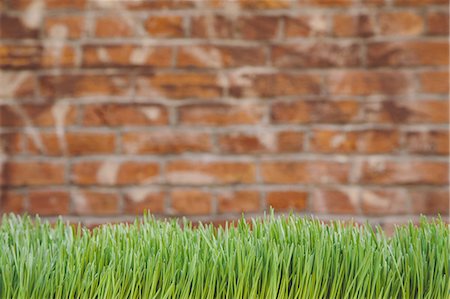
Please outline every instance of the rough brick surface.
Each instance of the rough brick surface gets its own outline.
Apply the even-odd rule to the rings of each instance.
[[[259,216],[270,207],[280,212],[312,213],[324,218],[355,217],[387,225],[423,214],[449,216],[449,101],[449,27],[448,0],[237,0],[233,1],[153,0],[132,1],[68,0],[7,0],[0,3],[0,212],[28,213],[51,217],[61,214],[84,222],[127,221],[147,210],[160,216],[183,216],[214,223],[235,219],[243,212]]]

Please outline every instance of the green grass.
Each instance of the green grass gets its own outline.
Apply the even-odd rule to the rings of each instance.
[[[294,217],[278,218],[271,216],[261,220],[252,220],[251,224],[242,221],[235,227],[217,229],[210,226],[193,227],[186,221],[183,228],[174,221],[170,222],[159,221],[147,216],[131,225],[122,224],[102,226],[92,231],[67,225],[60,221],[54,227],[37,219],[10,215],[3,218],[0,230],[0,298],[450,298],[449,264],[450,228],[441,220],[428,221],[424,218],[418,226],[409,225],[398,228],[390,239],[380,229],[374,230],[368,226],[359,227],[337,223],[325,225],[316,220]]]

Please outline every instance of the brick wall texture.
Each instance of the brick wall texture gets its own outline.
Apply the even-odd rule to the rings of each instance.
[[[188,216],[194,219],[217,222],[240,217],[241,212],[259,216],[271,205],[275,210],[317,215],[325,219],[357,217],[385,225],[416,217],[420,214],[449,214],[449,130],[449,41],[448,0],[260,0],[224,1],[126,0],[1,0],[0,65],[1,203],[1,212],[31,213],[49,217],[60,215],[87,223],[130,220],[147,208],[159,216]]]

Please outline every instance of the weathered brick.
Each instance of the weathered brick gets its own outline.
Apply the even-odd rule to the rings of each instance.
[[[448,0],[394,0],[394,4],[396,5],[403,6],[421,6],[433,4],[448,4]]]
[[[203,191],[199,189],[175,189],[170,193],[171,199],[171,209],[172,213],[177,214],[192,215],[207,214],[211,213],[212,209],[212,197],[210,193]]]
[[[367,14],[362,14],[350,15],[346,13],[334,15],[333,20],[333,35],[339,37],[360,37],[365,38],[373,36],[375,32],[375,25],[374,18]]]
[[[23,22],[21,18],[17,16],[7,14],[2,12],[0,15],[0,38],[5,39],[24,39],[28,38],[33,39],[37,39],[39,36],[39,28],[27,26],[27,24]]]
[[[104,154],[109,154],[115,152],[115,143],[116,141],[115,134],[111,133],[107,133],[79,132],[71,132],[65,134],[68,153],[75,156],[81,155]]]
[[[83,46],[83,66],[88,67],[139,67],[137,66],[146,67],[169,67],[172,62],[172,50],[168,47],[148,47],[144,46],[142,47],[131,45],[107,45],[103,46],[91,45]]]
[[[32,214],[38,214],[43,216],[58,215],[67,215],[70,211],[70,196],[68,192],[64,191],[39,190],[30,192],[29,197],[29,205],[28,212]]]
[[[223,88],[217,76],[213,74],[197,73],[186,73],[159,73],[149,76],[142,76],[138,77],[136,94],[139,96],[144,96],[156,98],[170,98],[174,99],[193,98],[205,99],[221,97]]]
[[[279,18],[274,16],[245,16],[237,19],[236,24],[236,33],[237,37],[244,39],[255,40],[262,40],[273,39],[277,37],[278,30],[279,26]]]
[[[450,207],[449,194],[448,189],[427,189],[423,190],[417,189],[419,190],[411,190],[408,195],[411,198],[412,212],[418,214],[434,214],[449,215]]]
[[[105,126],[114,127],[118,126],[122,127],[127,126],[137,126],[160,125],[168,124],[168,111],[164,106],[155,104],[107,104],[93,104],[84,106],[83,119],[83,125],[88,126]]]
[[[389,101],[373,102],[368,102],[363,105],[363,118],[370,123],[411,123],[415,124],[428,123],[432,123],[437,124],[442,123],[448,123],[449,117],[449,105],[448,101],[430,100],[414,101],[387,100]]]
[[[406,151],[412,153],[445,155],[449,154],[449,134],[448,130],[419,130],[417,131],[409,131],[405,133],[405,147]]]
[[[169,0],[155,0],[151,1],[129,1],[120,3],[128,9],[133,10],[137,10],[158,9],[185,9],[194,7],[197,3],[194,1],[189,1]]]
[[[48,98],[78,97],[95,96],[123,96],[129,94],[130,86],[129,78],[123,76],[109,75],[91,75],[87,74],[85,75],[57,75],[59,76],[44,75],[39,78],[39,87],[41,91],[41,95]]]
[[[3,86],[0,90],[0,98],[6,99],[10,98],[14,98],[16,100],[26,99],[33,98],[35,94],[37,83],[36,77],[34,73],[30,71],[10,71],[2,70],[0,78],[0,84]]]
[[[230,46],[189,46],[179,47],[178,51],[177,62],[177,67],[202,68],[222,68],[244,66],[256,66],[265,64],[265,54],[262,48],[254,47]]]
[[[277,102],[273,104],[271,111],[271,120],[275,123],[290,123],[294,124],[307,123],[340,123],[357,122],[359,120],[359,104],[354,101],[335,101],[317,100],[315,101]]]
[[[232,38],[234,30],[234,24],[233,19],[227,16],[223,15],[210,15],[206,16],[202,15],[200,16],[193,16],[191,20],[191,36],[195,38]]]
[[[394,151],[399,148],[399,133],[394,130],[369,130],[353,131],[325,130],[317,129],[313,131],[310,143],[310,149],[315,152],[332,153],[389,153]]]
[[[302,6],[310,6],[329,7],[346,7],[352,5],[354,2],[354,0],[297,0],[298,3]]]
[[[357,183],[370,184],[390,185],[399,184],[413,184],[442,185],[448,183],[448,171],[449,167],[448,163],[440,162],[410,160],[404,161],[392,161],[380,159],[374,159],[361,163],[359,171],[360,175]]]
[[[102,162],[96,161],[86,161],[75,163],[72,167],[71,181],[76,184],[81,185],[124,185],[149,184],[158,181],[160,170],[159,164],[152,162],[145,162],[141,161],[137,162],[133,161],[125,161],[121,162],[112,160],[106,160]]]
[[[359,65],[360,63],[359,55],[360,49],[359,45],[350,43],[348,44],[341,44],[317,42],[318,43],[309,44],[303,43],[295,45],[290,45],[276,46],[272,47],[272,61],[275,66],[280,67],[308,67],[312,68],[333,67],[353,67]]]
[[[303,211],[307,209],[308,205],[308,192],[302,191],[268,191],[266,195],[267,206],[272,208],[276,211]]]
[[[420,73],[419,77],[420,83],[420,88],[421,92],[426,93],[432,93],[449,94],[449,73],[445,71],[428,71]]]
[[[378,15],[380,30],[380,35],[399,36],[409,36],[420,35],[424,30],[424,22],[421,16],[415,12],[407,11],[399,11],[397,12],[383,12]]]
[[[220,161],[203,162],[199,161],[175,160],[167,163],[166,168],[166,178],[168,183],[175,184],[205,185],[214,184],[226,184],[247,183],[251,183],[255,182],[255,167],[252,163],[246,162]]]
[[[76,53],[74,48],[69,46],[61,46],[58,42],[54,43],[50,42],[50,43],[44,45],[41,55],[40,63],[43,68],[70,68],[76,66]]]
[[[47,8],[52,9],[72,9],[70,10],[82,9],[86,8],[86,7],[88,0],[45,0],[45,4]],[[29,0],[24,0],[27,1]]]
[[[76,119],[76,111],[73,106],[64,106],[64,112],[61,108],[59,111],[57,105],[52,106],[47,104],[41,105],[23,104],[25,105],[0,105],[0,125],[6,127],[20,127],[31,124],[37,127],[49,127],[57,125],[57,122],[56,117],[58,117],[58,121],[63,122],[59,125],[70,125],[75,123]]]
[[[448,35],[449,33],[449,14],[444,12],[439,12],[435,11],[437,12],[429,12],[426,17],[427,19],[427,29],[428,27],[427,33],[430,35]]]
[[[289,8],[292,2],[293,1],[287,0],[239,0],[239,5],[240,3],[241,8],[246,9],[276,9]]]
[[[184,35],[183,22],[183,18],[180,16],[149,16],[144,25],[146,30],[150,36],[155,37],[171,37],[169,38],[183,37]]]
[[[79,15],[58,15],[54,16],[46,16],[44,23],[44,34],[46,37],[58,39],[78,39],[84,35],[85,28],[84,25],[84,17]]]
[[[184,125],[204,125],[221,126],[232,125],[255,124],[261,121],[263,111],[262,106],[253,104],[249,105],[238,105],[216,104],[193,104],[179,107],[179,122]]]
[[[131,132],[123,133],[122,138],[122,146],[125,154],[165,154],[172,153],[195,152],[208,152],[211,148],[211,136],[207,133],[191,131],[172,131],[165,129],[167,130],[163,130],[152,132]]]
[[[449,60],[448,54],[449,50],[449,46],[448,42],[442,41],[422,41],[418,42],[378,42],[369,44],[367,52],[367,61],[370,66],[420,66],[449,65]]]
[[[361,194],[361,208],[362,212],[366,215],[391,215],[404,214],[409,213],[409,202],[408,198],[405,193],[400,190],[365,189]]]
[[[258,191],[252,190],[238,190],[234,191],[225,191],[219,192],[217,196],[218,202],[218,213],[241,213],[246,212],[246,213],[259,211],[260,207],[260,195]]]
[[[133,188],[126,190],[124,195],[125,205],[125,213],[129,214],[142,215],[145,211],[149,211],[152,214],[160,214],[164,212],[165,194],[164,192],[156,191],[154,189],[147,187],[133,187]]]
[[[72,193],[73,207],[75,214],[80,215],[95,215],[99,216],[104,215],[115,215],[119,213],[119,197],[117,192],[107,191],[78,190],[77,190]]]
[[[10,190],[4,191],[2,190],[0,201],[0,211],[2,214],[5,213],[21,213],[25,212],[25,195],[21,192],[14,191]]]
[[[41,63],[42,48],[38,45],[14,45],[2,44],[0,47],[0,67],[3,69],[30,69],[37,68]]]
[[[350,168],[347,163],[326,161],[311,160],[305,161],[286,161],[264,161],[261,166],[262,176],[264,183],[283,184],[288,184],[301,183],[305,184],[316,183],[322,184],[333,183],[344,183],[348,181],[349,170]]]
[[[12,162],[3,163],[2,173],[0,173],[0,181],[1,185],[20,186],[30,186],[53,185],[62,185],[65,181],[65,177],[64,173],[65,169],[64,164],[57,162],[40,162],[30,161]]]
[[[4,155],[17,154],[21,153],[23,148],[23,142],[24,138],[21,133],[3,132],[4,133],[0,133],[0,155]],[[0,117],[2,116],[0,113]]]
[[[359,206],[357,190],[350,188],[323,188],[321,189],[315,189],[312,194],[311,205],[311,209],[314,213],[323,214],[357,214]]]
[[[50,156],[60,156],[64,155],[64,150],[63,145],[65,142],[64,136],[60,137],[55,133],[43,132],[36,136],[37,135],[27,135],[26,140],[27,147],[25,151],[29,154],[33,155]]]
[[[285,21],[284,30],[284,34],[287,38],[304,37],[325,36],[328,32],[328,26],[326,16],[318,14],[313,14],[315,15],[299,16],[292,17],[288,16],[284,17],[284,23]]]
[[[410,92],[412,83],[409,75],[403,72],[387,71],[366,71],[334,71],[329,73],[327,83],[329,92],[334,95],[358,95],[362,96],[367,95],[382,94],[391,95],[406,94]]]
[[[271,153],[280,152],[291,152],[300,151],[302,148],[302,143],[303,133],[299,132],[292,132],[288,131],[282,132],[267,132],[259,131],[255,133],[236,132],[228,133],[219,135],[218,143],[221,151],[226,153],[243,154]]]
[[[313,74],[273,73],[266,74],[252,73],[244,73],[236,72],[230,74],[230,94],[235,97],[261,97],[288,96],[314,94],[320,94],[321,85],[321,79],[319,75]]]
[[[106,16],[102,16],[95,19],[94,27],[94,31],[95,37],[103,38],[118,37],[129,37],[134,34],[134,30],[131,24],[125,19],[119,16],[115,15],[108,15]]]

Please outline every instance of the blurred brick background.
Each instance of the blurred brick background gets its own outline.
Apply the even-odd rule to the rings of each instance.
[[[194,219],[217,222],[238,217],[242,211],[256,216],[272,205],[276,210],[318,215],[324,219],[357,217],[386,225],[417,217],[419,213],[448,215],[449,87],[448,0],[277,0],[207,1],[15,0],[1,0],[0,88],[1,182],[1,212],[35,213],[51,217],[59,214],[88,223],[128,220],[148,209],[161,216],[187,215]]]

